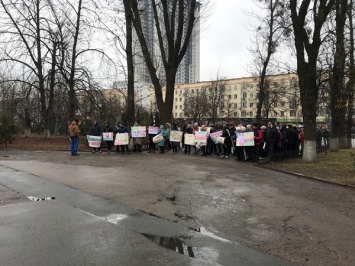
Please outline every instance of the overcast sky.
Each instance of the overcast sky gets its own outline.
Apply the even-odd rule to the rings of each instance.
[[[245,13],[259,10],[251,0],[211,0],[213,7],[209,12],[209,16],[201,21],[201,41],[200,46],[201,52],[200,54],[201,58],[200,62],[201,66],[200,79],[203,81],[214,79],[217,77],[217,72],[219,77],[234,78],[245,77],[250,75],[247,71],[247,64],[250,64],[252,60],[250,52],[248,50],[248,45],[250,45],[250,40],[254,34],[252,25],[258,25],[257,21]]]

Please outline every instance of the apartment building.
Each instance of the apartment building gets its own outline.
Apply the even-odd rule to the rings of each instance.
[[[192,119],[191,111],[191,105],[196,105],[196,99],[203,94],[205,101],[201,100],[201,103],[208,105],[210,110],[206,111],[201,118],[208,120],[210,119],[213,106],[210,105],[212,101],[219,106],[217,108],[217,119],[233,120],[242,119],[240,120],[251,121],[255,119],[256,115],[258,91],[258,78],[254,77],[244,77],[240,78],[192,83],[188,84],[177,84],[175,87],[173,113],[173,118]],[[284,123],[302,123],[302,112],[297,74],[292,73],[290,74],[283,74],[268,76],[269,89],[266,94],[267,96],[262,111],[262,117],[275,120]],[[320,123],[327,123],[327,110],[326,103],[319,105],[319,114],[316,120]],[[156,102],[153,87],[150,91],[151,106],[156,111]],[[163,88],[163,97],[165,97],[165,91]]]

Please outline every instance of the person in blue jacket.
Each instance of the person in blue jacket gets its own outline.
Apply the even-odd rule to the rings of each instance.
[[[158,147],[160,148],[160,153],[164,153],[165,149],[165,140],[167,136],[167,133],[163,125],[160,125],[160,130],[158,131],[158,135],[160,134],[164,137],[163,140],[158,143]]]

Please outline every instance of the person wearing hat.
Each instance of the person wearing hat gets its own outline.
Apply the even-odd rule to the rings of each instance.
[[[79,120],[78,119],[74,119],[76,120],[72,121],[69,127],[69,131],[71,143],[71,155],[74,156],[79,156],[78,152],[77,154],[78,147],[80,130],[78,124],[79,124]]]

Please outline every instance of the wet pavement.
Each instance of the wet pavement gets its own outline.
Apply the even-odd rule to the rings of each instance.
[[[171,253],[178,255],[177,260],[182,259],[180,266],[196,263],[219,265],[286,265],[287,261],[302,265],[351,265],[355,258],[353,250],[355,244],[354,211],[355,195],[354,190],[335,186],[259,168],[252,164],[212,157],[168,153],[162,154],[135,153],[129,154],[100,154],[82,153],[80,157],[73,158],[66,152],[13,152],[0,152],[0,186],[1,196],[5,190],[7,196],[0,202],[3,206],[0,217],[1,225],[3,218],[3,210],[28,204],[37,205],[63,204],[85,213],[103,223],[114,225],[117,230],[127,230],[143,241],[143,246],[152,245],[159,250],[164,250],[164,259]],[[164,260],[151,265],[175,265],[173,260],[168,264]],[[30,202],[26,195],[43,200]]]

